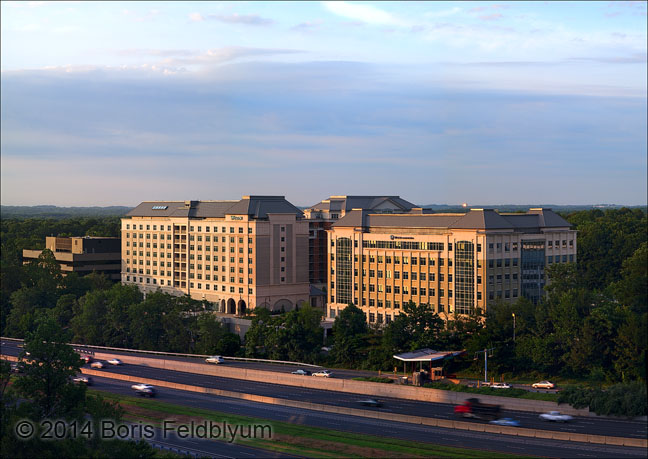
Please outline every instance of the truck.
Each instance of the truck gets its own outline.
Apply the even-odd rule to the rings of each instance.
[[[470,418],[486,420],[493,420],[499,418],[500,409],[500,405],[485,404],[481,403],[479,399],[475,398],[469,398],[461,405],[456,406],[454,409],[455,415],[466,418]]]

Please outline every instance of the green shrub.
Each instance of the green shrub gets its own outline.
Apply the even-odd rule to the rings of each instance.
[[[582,408],[587,407],[592,411],[599,415],[605,415],[628,416],[632,417],[646,415],[648,414],[648,403],[646,387],[642,380],[629,383],[621,383],[610,386],[606,389],[596,388],[591,388],[580,386],[569,386],[559,393],[558,403],[567,403],[571,405],[575,408]]]

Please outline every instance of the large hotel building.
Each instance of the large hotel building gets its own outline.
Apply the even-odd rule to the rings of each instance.
[[[210,301],[220,312],[240,315],[258,306],[274,310],[290,310],[309,300],[308,257],[308,224],[300,210],[280,196],[244,196],[240,201],[207,201],[143,202],[122,219],[122,284],[136,284],[143,292],[159,290],[176,295],[187,294],[196,299]]]
[[[415,208],[406,213],[394,214],[378,214],[359,209],[352,210],[333,224],[328,232],[330,267],[328,274],[328,318],[335,318],[348,304],[353,303],[365,312],[369,323],[389,323],[410,300],[417,304],[429,304],[446,320],[450,314],[468,314],[477,309],[485,311],[490,303],[500,300],[511,302],[523,295],[536,303],[542,294],[545,283],[545,267],[554,263],[576,262],[576,232],[567,221],[549,209],[531,209],[526,213],[501,214],[489,209],[471,209],[468,213],[448,214],[433,214],[423,209]]]

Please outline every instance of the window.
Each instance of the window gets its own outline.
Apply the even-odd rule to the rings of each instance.
[[[420,280],[422,281],[426,281],[427,274],[428,273],[422,272],[420,274]],[[424,260],[423,258],[422,260]]]

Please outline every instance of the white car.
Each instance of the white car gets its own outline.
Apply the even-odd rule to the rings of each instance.
[[[534,388],[538,388],[551,389],[555,388],[555,384],[549,381],[542,381],[532,384],[533,389]]]
[[[512,386],[506,383],[501,382],[499,383],[494,383],[490,385],[491,388],[498,389],[510,389],[511,387]]]
[[[112,365],[122,365],[122,361],[116,358],[114,358],[107,361],[107,362]]]
[[[135,384],[130,387],[136,391],[138,395],[145,396],[154,397],[156,392],[154,386],[153,386],[146,384]]]
[[[547,421],[558,422],[567,422],[573,420],[572,416],[564,414],[559,413],[561,412],[555,411],[551,411],[548,413],[544,413],[539,415],[540,419]]]
[[[312,373],[312,376],[320,377],[324,377],[329,378],[333,376],[333,374],[328,370],[323,370],[319,371]]]
[[[222,364],[226,362],[222,356],[211,356],[207,358],[204,360],[208,363],[218,364]]]
[[[94,361],[96,362],[92,362],[90,366],[92,367],[90,368],[97,368],[101,369],[104,368],[104,364],[103,363],[99,361]]]

